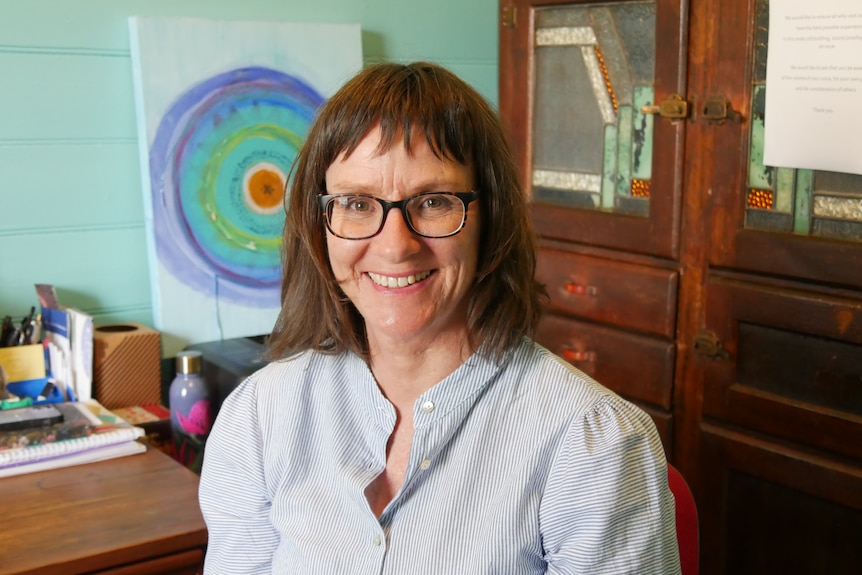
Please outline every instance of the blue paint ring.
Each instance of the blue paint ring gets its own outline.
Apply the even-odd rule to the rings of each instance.
[[[150,169],[155,245],[158,260],[182,283],[203,294],[226,299],[244,306],[264,308],[278,306],[281,274],[280,247],[284,219],[283,198],[287,175],[316,113],[325,100],[314,89],[293,76],[267,68],[251,67],[229,71],[198,83],[180,96],[163,116],[150,149]],[[249,182],[266,181],[268,185],[249,191]],[[272,183],[279,182],[281,189],[276,190]]]

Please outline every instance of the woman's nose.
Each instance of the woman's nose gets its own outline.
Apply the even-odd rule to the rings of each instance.
[[[398,259],[414,254],[421,248],[421,238],[410,229],[402,211],[398,209],[391,209],[387,214],[381,230],[378,235],[373,238],[383,251]]]

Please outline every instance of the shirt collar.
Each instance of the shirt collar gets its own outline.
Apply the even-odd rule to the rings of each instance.
[[[467,358],[456,370],[422,394],[414,404],[414,428],[419,428],[433,423],[459,408],[469,408],[502,368],[506,361],[498,363],[491,359],[480,349]],[[380,390],[367,363],[353,352],[344,352],[348,375],[358,402],[363,406],[374,423],[384,429],[390,429],[394,426],[395,418],[394,408]]]

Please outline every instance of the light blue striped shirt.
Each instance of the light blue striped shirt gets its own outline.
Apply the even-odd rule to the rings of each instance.
[[[207,443],[200,488],[200,503],[209,531],[205,575],[279,574],[390,575],[679,574],[673,503],[662,446],[650,417],[533,342],[526,339],[501,366],[476,354],[419,398],[414,407],[414,436],[403,486],[378,519],[371,510],[363,490],[385,467],[387,442],[395,423],[395,410],[381,393],[366,363],[353,354],[328,355],[307,351],[293,359],[271,363],[244,381],[224,403]]]

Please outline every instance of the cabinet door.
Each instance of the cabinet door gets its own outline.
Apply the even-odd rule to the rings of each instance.
[[[676,258],[680,199],[680,181],[684,123],[658,118],[650,112],[673,94],[684,93],[686,49],[684,35],[687,0],[663,0],[575,2],[571,0],[502,0],[501,5],[500,50],[500,108],[509,130],[526,189],[532,199],[533,215],[539,233],[545,237],[670,258]]]
[[[708,284],[706,322],[724,351],[724,355],[704,364],[703,416],[817,450],[818,458],[833,457],[862,461],[862,299],[840,291],[821,289],[811,292],[805,284],[767,283],[736,274],[728,278],[714,273]],[[859,469],[859,488],[862,493],[862,469]]]
[[[703,489],[709,495],[697,501],[700,527],[701,574],[756,575],[849,575],[858,573],[862,560],[862,547],[859,543],[862,530],[862,494],[858,469],[837,460],[828,459],[818,460],[805,450],[722,426],[704,424],[702,449]]]
[[[697,432],[697,468],[695,481],[702,531],[701,566],[703,575],[763,573],[856,573],[862,559],[859,537],[862,520],[862,271],[862,176],[764,166],[762,162],[770,4],[769,0],[692,0],[692,55],[701,65],[691,67],[690,84],[696,93],[728,102],[733,112],[724,121],[700,116],[689,131],[687,175],[692,197],[685,202],[705,206],[702,222],[708,233],[702,297],[691,298],[704,306],[695,312],[700,322],[703,357],[694,356],[684,387],[701,398],[688,404],[700,411]],[[695,432],[690,428],[676,435],[691,441]]]
[[[710,256],[711,265],[857,287],[862,286],[862,176],[814,170],[768,167],[762,162],[765,115],[766,73],[769,33],[769,0],[741,0],[723,3],[715,15],[715,61],[709,82],[715,92],[726,94],[731,104],[748,122],[729,121],[715,127],[713,148],[719,161],[711,192],[711,227],[713,241]]]

